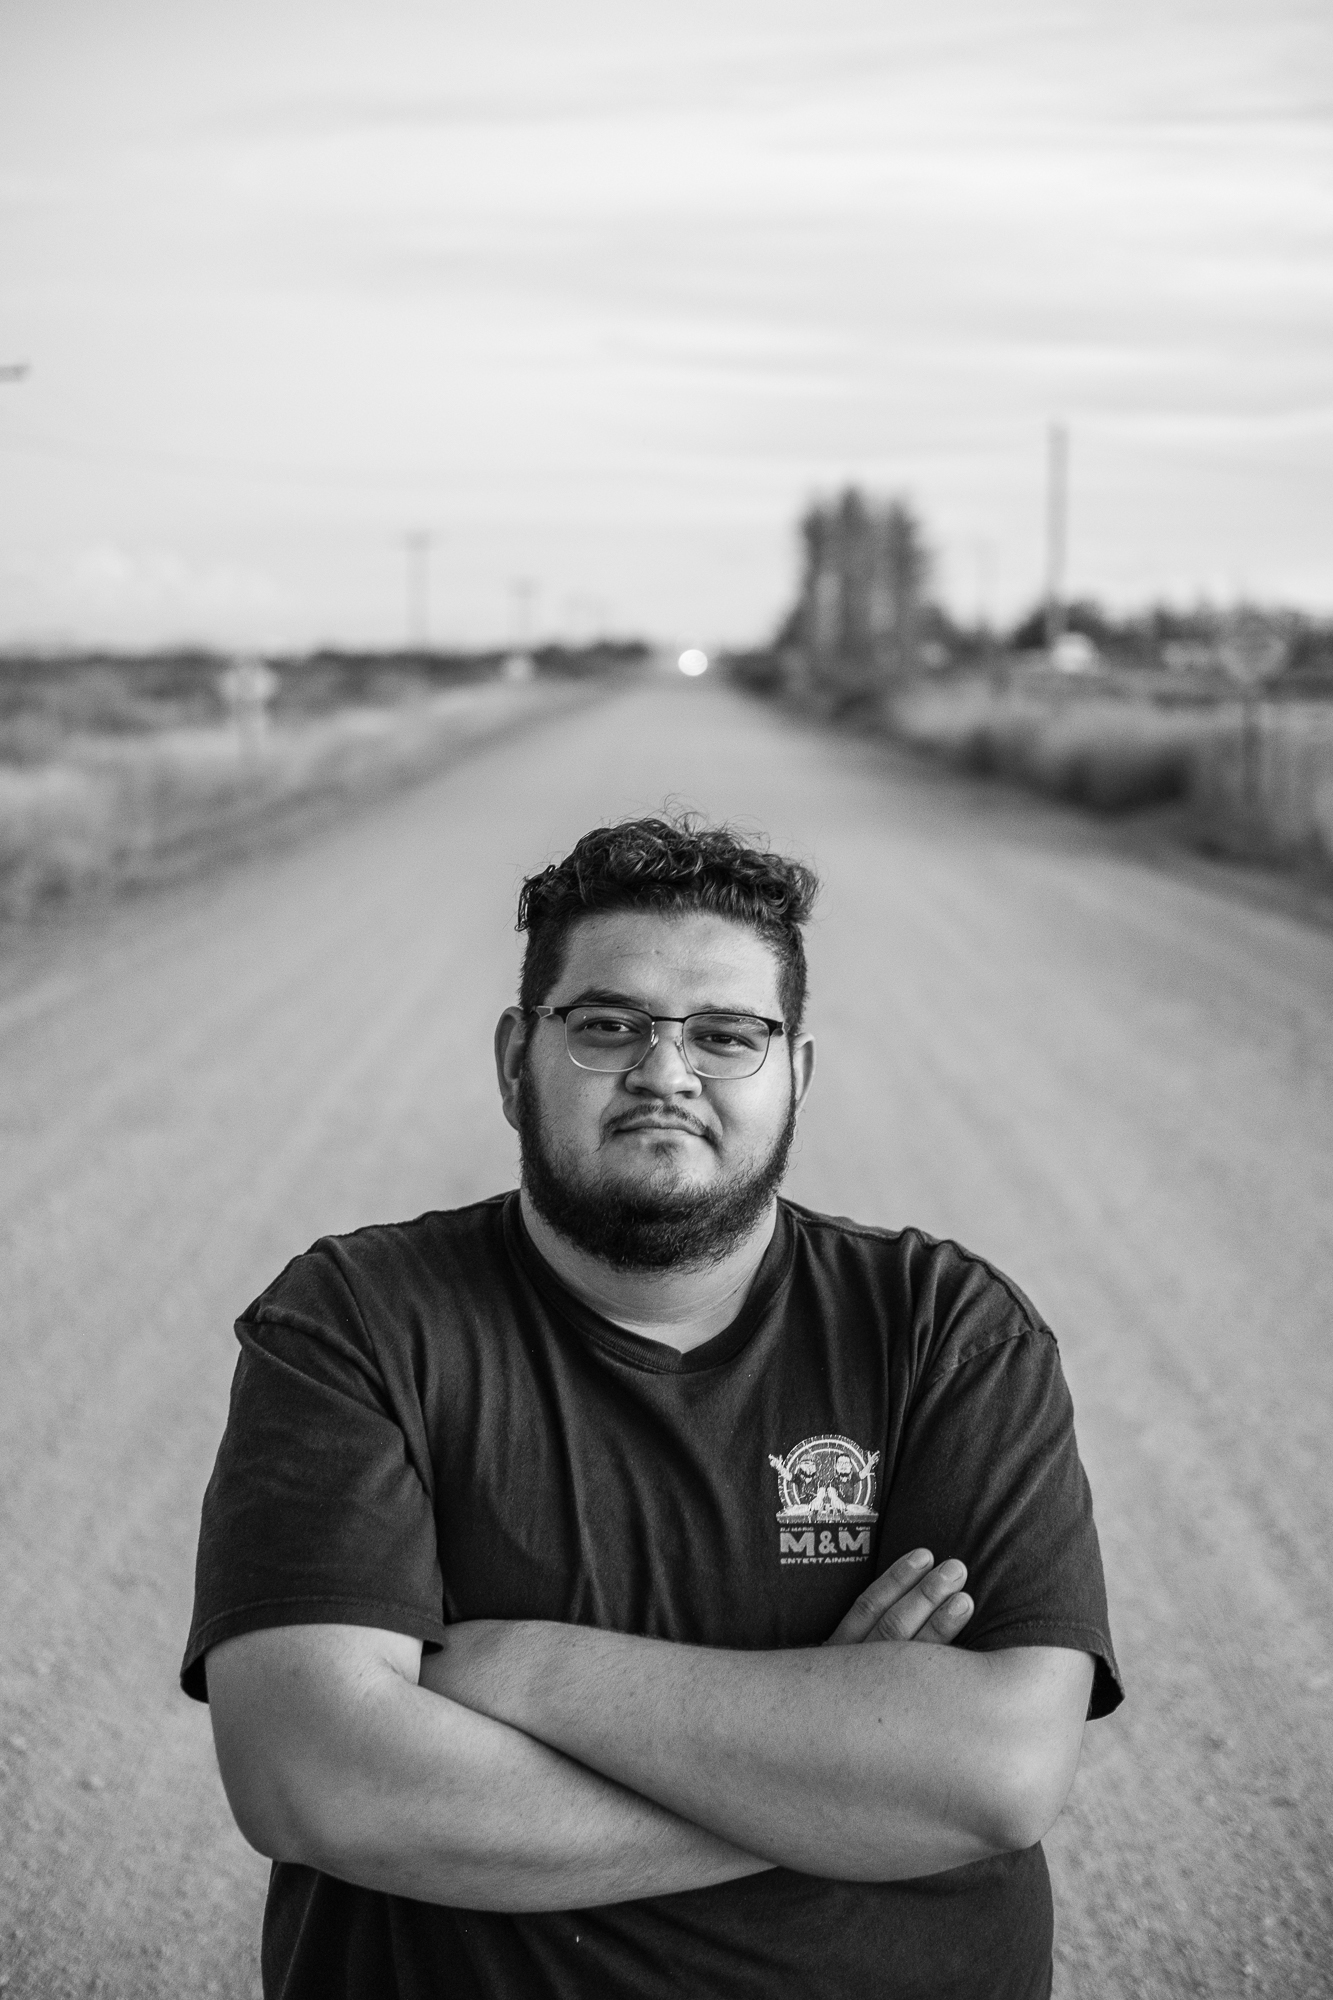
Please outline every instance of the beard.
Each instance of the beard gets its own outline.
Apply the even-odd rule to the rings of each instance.
[[[616,1269],[640,1271],[705,1267],[720,1262],[762,1219],[786,1172],[797,1119],[794,1091],[783,1128],[762,1161],[720,1183],[703,1188],[670,1186],[624,1189],[594,1177],[580,1178],[561,1161],[552,1146],[526,1067],[519,1081],[516,1104],[522,1184],[535,1209],[552,1228],[581,1249]]]

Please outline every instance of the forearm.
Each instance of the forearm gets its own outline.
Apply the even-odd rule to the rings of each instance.
[[[1043,1833],[1039,1749],[1031,1740],[1038,1708],[1015,1674],[1015,1654],[978,1655],[901,1644],[761,1652],[685,1647],[577,1627],[527,1623],[474,1628],[453,1659],[447,1647],[436,1680],[456,1698],[516,1727],[723,1838],[804,1872],[848,1878],[890,1879],[935,1872],[1035,1841]]]
[[[512,1728],[439,1696],[378,1659],[358,1659],[354,1682],[311,1668],[298,1633],[250,1635],[250,1651],[269,1641],[258,1698],[228,1686],[227,1646],[210,1655],[209,1674],[219,1761],[233,1811],[250,1842],[274,1859],[306,1864],[363,1886],[423,1901],[483,1909],[527,1911],[581,1907],[700,1887],[757,1872],[769,1865]]]
[[[366,1886],[463,1907],[535,1911],[584,1907],[703,1887],[762,1871],[771,1864],[521,1732],[421,1689],[404,1691],[432,1709],[427,1718],[411,1713],[411,1745],[401,1777],[413,1779],[406,1811],[396,1799],[368,1827]],[[443,1754],[432,1755],[440,1735],[448,1735]]]

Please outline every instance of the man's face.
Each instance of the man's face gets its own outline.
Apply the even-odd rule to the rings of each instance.
[[[506,1115],[521,1133],[525,1188],[542,1215],[564,1234],[614,1263],[644,1267],[714,1261],[764,1215],[785,1166],[797,1109],[808,1085],[813,1053],[808,1039],[774,1038],[762,1068],[747,1079],[698,1078],[683,1059],[677,1026],[661,1026],[657,1045],[637,1069],[619,1074],[579,1069],[568,1056],[561,1022],[528,1021],[520,1050],[501,1022],[501,1076]],[[747,926],[708,913],[669,917],[645,912],[617,912],[584,917],[569,931],[561,976],[545,1000],[554,1007],[589,1000],[636,1006],[658,1018],[718,1010],[781,1017],[775,953]]]

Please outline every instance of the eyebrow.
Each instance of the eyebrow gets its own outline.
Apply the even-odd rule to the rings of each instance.
[[[609,987],[593,986],[581,990],[577,996],[565,1005],[602,1004],[629,1007],[651,1016],[654,1012],[643,999]],[[717,1013],[749,1016],[760,1019],[768,1018],[759,1008],[729,1004],[711,1003],[690,1009],[690,1013]]]
[[[636,1007],[643,1011],[649,1011],[644,1005],[642,1000],[618,989],[602,986],[589,986],[581,990],[573,1001],[564,1004],[578,1005],[591,1002]]]

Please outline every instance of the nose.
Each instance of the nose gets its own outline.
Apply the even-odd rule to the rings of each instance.
[[[624,1076],[627,1087],[662,1096],[696,1096],[701,1090],[700,1080],[686,1062],[683,1051],[683,1027],[678,1023],[655,1023],[653,1043],[643,1061]]]

